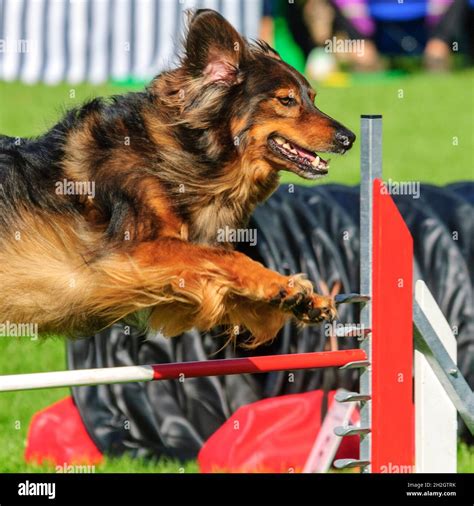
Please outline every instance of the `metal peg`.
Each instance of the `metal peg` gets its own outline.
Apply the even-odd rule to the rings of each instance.
[[[341,403],[348,402],[367,401],[371,399],[371,396],[367,394],[364,394],[356,392],[351,392],[344,391],[336,393],[335,397],[336,401],[340,402]]]
[[[371,363],[367,360],[363,361],[356,361],[350,362],[340,367],[339,369],[342,370],[368,367]]]
[[[369,465],[370,465],[370,461],[365,460],[349,459],[338,459],[334,462],[334,466],[338,469],[345,469],[359,467],[365,467]]]
[[[336,305],[348,303],[365,303],[369,301],[370,300],[370,296],[363,295],[356,293],[351,293],[347,294],[338,294],[334,297],[335,303]]]
[[[371,432],[371,430],[369,427],[349,426],[338,426],[333,429],[335,430],[334,431],[335,435],[343,437],[344,436],[358,435],[362,435],[367,434]]]

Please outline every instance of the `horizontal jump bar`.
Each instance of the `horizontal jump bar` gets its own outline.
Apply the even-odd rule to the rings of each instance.
[[[298,370],[327,367],[339,367],[350,362],[368,360],[365,352],[360,349],[334,351],[276,355],[242,358],[147,365],[74,370],[50,372],[10,375],[0,375],[0,392],[92,385],[150,381],[250,373],[260,373],[287,370]]]

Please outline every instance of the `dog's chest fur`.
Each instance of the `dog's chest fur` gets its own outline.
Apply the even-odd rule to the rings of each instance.
[[[236,206],[226,205],[216,202],[206,206],[194,213],[191,220],[189,232],[189,239],[194,242],[211,245],[223,245],[219,239],[220,231],[227,229],[232,229],[236,230],[245,226],[251,211],[249,209],[248,214],[243,210],[235,209]]]
[[[189,237],[190,241],[211,245],[218,245],[223,246],[222,239],[222,231],[229,230],[236,231],[246,227],[251,215],[258,203],[266,200],[273,191],[277,188],[279,179],[277,173],[270,170],[265,172],[265,177],[260,180],[256,179],[255,174],[259,171],[250,170],[251,177],[235,177],[235,187],[226,192],[219,193],[219,188],[215,189],[215,197],[210,200],[208,198],[204,201],[198,198],[195,206],[191,208],[189,227]]]

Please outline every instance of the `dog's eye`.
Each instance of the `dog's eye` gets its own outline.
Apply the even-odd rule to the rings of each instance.
[[[278,97],[278,99],[282,105],[286,106],[290,106],[295,105],[296,101],[293,97],[287,96],[285,97]]]

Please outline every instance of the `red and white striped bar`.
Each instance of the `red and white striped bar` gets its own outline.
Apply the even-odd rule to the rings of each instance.
[[[0,375],[0,392],[79,386],[149,381],[251,373],[260,373],[287,370],[298,370],[328,367],[339,367],[351,362],[367,360],[364,350],[355,349],[337,351],[274,355],[242,358],[148,365],[75,370],[11,375]]]

